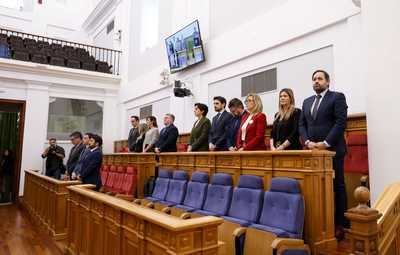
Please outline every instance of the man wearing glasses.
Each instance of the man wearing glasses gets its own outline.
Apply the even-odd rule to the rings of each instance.
[[[77,164],[80,156],[82,152],[85,148],[85,146],[82,141],[82,133],[77,131],[74,131],[70,136],[71,143],[74,145],[71,150],[69,156],[67,163],[67,178],[69,177],[71,180],[72,172],[74,171]]]

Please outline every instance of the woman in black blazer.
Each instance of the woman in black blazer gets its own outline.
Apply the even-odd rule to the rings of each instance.
[[[271,150],[301,150],[302,148],[299,138],[298,122],[301,114],[301,110],[295,107],[295,102],[294,95],[292,90],[288,88],[285,88],[280,91],[279,96],[279,111],[275,115],[275,119],[273,123],[273,127],[271,132],[270,143]]]
[[[187,150],[188,152],[193,151],[208,151],[209,149],[208,140],[209,132],[211,127],[211,123],[210,121],[206,116],[208,112],[208,108],[207,105],[200,103],[196,103],[194,107],[194,113],[197,118],[198,118],[196,122],[194,124],[191,132],[189,145]]]

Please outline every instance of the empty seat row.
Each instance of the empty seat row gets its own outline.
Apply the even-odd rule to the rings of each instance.
[[[119,194],[131,196],[133,198],[137,183],[137,171],[136,167],[132,166],[117,166],[111,165],[113,166],[103,165],[101,171],[101,179],[102,185],[101,192],[107,193],[113,195]]]
[[[187,211],[205,215],[219,216],[225,219],[239,224],[243,226],[252,226],[256,228],[264,229],[268,229],[281,237],[298,238],[302,238],[302,233],[304,218],[304,203],[297,180],[286,178],[272,178],[270,191],[264,192],[263,188],[263,182],[261,177],[249,175],[241,175],[237,187],[233,188],[231,175],[223,173],[214,174],[210,184],[208,184],[208,174],[203,172],[194,172],[191,181],[187,182],[187,173],[184,171],[174,171],[172,178],[170,171],[160,170],[152,196],[144,198],[147,200],[183,209]],[[280,227],[276,225],[278,221],[271,222],[267,219],[278,219],[287,218],[284,225]],[[274,199],[277,195],[281,199]],[[261,226],[270,226],[265,228]]]
[[[263,181],[261,177],[249,175],[240,175],[237,188],[232,186],[232,179],[231,175],[223,173],[214,174],[210,184],[208,182],[208,174],[203,172],[193,172],[191,181],[187,181],[188,177],[186,171],[175,171],[173,173],[160,169],[158,178],[156,180],[155,188],[151,196],[146,197],[144,201],[151,201],[146,205],[155,204],[161,204],[169,207],[173,207],[197,214],[216,216],[224,218],[224,220],[243,227],[269,232],[280,238],[289,238],[302,239],[304,219],[304,202],[300,190],[299,184],[296,180],[288,178],[272,178],[269,192],[264,192],[263,185]],[[140,205],[143,201],[139,200],[134,201]],[[243,246],[238,248],[243,251]],[[243,241],[240,245],[244,246]],[[232,236],[231,232],[228,236]]]

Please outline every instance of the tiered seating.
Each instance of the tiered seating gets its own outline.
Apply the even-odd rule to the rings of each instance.
[[[264,193],[263,186],[263,179],[257,176],[247,175],[240,175],[238,186],[232,191],[232,177],[225,173],[217,173],[213,175],[211,183],[207,186],[207,173],[193,172],[192,181],[187,185],[186,198],[182,200],[186,189],[186,176],[185,171],[175,171],[171,180],[171,173],[165,170],[160,170],[152,196],[142,200],[136,199],[135,203],[161,210],[172,215],[175,208],[196,214],[209,215],[222,217],[225,221],[219,228],[219,240],[225,242],[226,254],[240,254],[271,254],[272,247],[288,249],[292,253],[285,254],[309,254],[308,246],[304,245],[303,236],[304,214],[304,203],[299,184],[296,180],[282,177],[272,179],[269,191]],[[186,217],[189,213],[181,213],[180,218]],[[174,208],[164,206],[176,206]],[[205,201],[202,207],[205,196]]]
[[[8,58],[12,57],[13,59],[25,61],[31,61],[36,63],[47,64],[78,69],[82,69],[91,71],[95,71],[107,73],[111,73],[110,69],[113,68],[107,62],[96,60],[95,57],[91,56],[87,50],[83,48],[77,48],[67,45],[63,45],[56,43],[50,43],[30,38],[23,38],[19,36],[12,35],[8,36],[5,34],[0,34],[0,57],[4,58]]]

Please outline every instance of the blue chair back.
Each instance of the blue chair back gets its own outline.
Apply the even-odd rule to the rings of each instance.
[[[288,237],[301,239],[303,234],[304,216],[304,200],[301,194],[299,183],[294,179],[281,177],[271,179],[270,191],[265,192],[263,209],[260,218],[259,223],[269,227],[272,229],[277,229]]]
[[[9,48],[7,44],[3,43],[0,42],[0,58],[10,58],[11,56],[11,54]]]
[[[168,189],[170,181],[171,176],[171,172],[170,172],[166,170],[162,170],[160,169],[156,180],[155,187],[152,194],[152,197],[156,199],[163,200],[164,200],[167,194]]]
[[[201,209],[203,206],[206,197],[209,178],[208,179],[208,174],[204,172],[194,172],[192,175],[192,179],[188,184],[185,198],[183,204],[190,207],[197,209]]]
[[[238,186],[234,189],[231,204],[229,211],[228,216],[245,221],[252,222],[256,222],[258,219],[262,205],[263,195],[263,182],[262,178],[258,176],[248,175],[240,175]]]
[[[203,210],[209,211],[217,214],[221,216],[226,214],[229,208],[230,203],[232,194],[232,179],[231,175],[223,173],[218,173],[213,175],[212,179],[211,184],[208,185],[206,200],[204,204]]]
[[[183,200],[185,196],[187,184],[188,175],[187,175],[186,171],[180,171],[174,171],[173,175],[173,179],[170,180],[168,191],[166,196],[165,201],[174,203],[178,204],[182,203]]]

